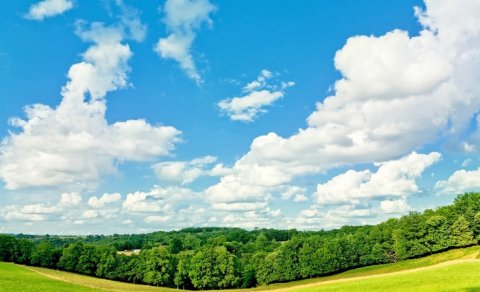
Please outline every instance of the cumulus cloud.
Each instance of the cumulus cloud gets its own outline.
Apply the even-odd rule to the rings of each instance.
[[[170,153],[178,139],[179,131],[173,127],[163,126],[154,126],[142,119],[117,122],[109,124],[105,118],[107,93],[128,86],[129,60],[132,55],[129,45],[123,42],[125,38],[133,38],[128,22],[109,26],[99,23],[93,23],[87,28],[84,23],[78,23],[77,32],[81,39],[92,44],[82,55],[83,61],[71,66],[68,72],[68,81],[61,91],[63,99],[56,108],[41,104],[30,105],[25,108],[26,119],[14,118],[9,122],[17,129],[1,141],[0,152],[0,177],[5,183],[6,189],[15,189],[40,186],[49,187],[65,185],[83,189],[91,189],[97,186],[102,176],[115,173],[117,162],[150,160]]]
[[[121,199],[121,195],[118,193],[106,193],[99,197],[95,197],[97,196],[90,197],[88,201],[88,205],[93,208],[96,209],[104,208],[105,206],[106,205],[117,202]]]
[[[71,193],[62,193],[61,196],[59,203],[59,206],[62,207],[73,207],[77,206],[81,203],[82,199],[81,195],[79,193],[73,192]]]
[[[480,108],[480,86],[475,77],[480,69],[480,55],[477,50],[480,43],[480,24],[476,12],[480,10],[480,2],[472,0],[466,0],[461,3],[447,1],[426,1],[426,11],[416,10],[423,28],[418,35],[411,36],[405,31],[395,30],[380,36],[357,36],[349,38],[343,48],[336,53],[335,66],[343,76],[334,84],[334,93],[317,104],[317,109],[307,118],[307,127],[288,137],[284,138],[275,133],[269,133],[254,139],[248,152],[235,163],[231,173],[221,178],[220,182],[206,190],[210,198],[218,201],[231,202],[256,199],[260,201],[271,193],[272,188],[289,183],[296,177],[313,173],[318,173],[339,166],[392,160],[407,155],[422,146],[437,141],[440,137],[458,144],[471,122]],[[373,174],[366,172],[350,172],[350,178],[360,183]]]
[[[358,200],[363,199],[381,198],[391,196],[405,196],[419,192],[416,181],[427,168],[438,161],[442,155],[436,152],[428,154],[418,154],[414,152],[409,155],[397,160],[388,161],[377,164],[378,168],[376,172],[368,170],[359,171],[351,170],[336,176],[324,183],[317,186],[317,189],[313,196],[318,204],[358,203]]]
[[[200,29],[203,24],[211,25],[213,23],[209,15],[217,9],[207,0],[166,0],[164,7],[165,16],[164,21],[170,34],[164,38],[160,38],[155,47],[155,51],[164,59],[172,59],[179,63],[180,68],[192,79],[197,83],[201,83],[202,79],[196,67],[191,51],[193,42],[196,36],[196,32]]]
[[[7,221],[42,221],[51,220],[60,214],[64,213],[75,208],[78,208],[81,202],[81,194],[73,192],[71,193],[62,193],[59,200],[55,203],[41,203],[21,205],[8,205],[0,208],[0,217]]]
[[[0,209],[0,217],[7,221],[22,221],[31,222],[44,221],[48,219],[48,214],[42,213],[26,213],[21,211],[26,211],[24,210],[20,210],[15,206],[6,206]]]
[[[150,191],[146,192],[137,191],[137,192],[127,194],[125,201],[122,203],[122,207],[125,211],[137,213],[158,213],[171,214],[175,209],[177,205],[186,202],[193,200],[197,197],[196,193],[190,189],[177,187],[166,187],[154,186]]]
[[[26,16],[26,18],[34,20],[42,20],[45,18],[51,17],[62,14],[74,7],[74,2],[71,0],[45,0],[32,5],[31,5],[29,10]]]
[[[410,210],[410,206],[408,204],[406,197],[403,198],[395,200],[385,200],[380,202],[380,209],[384,212],[388,214],[403,214],[409,211]]]
[[[338,228],[345,225],[367,224],[378,215],[377,213],[367,206],[359,206],[348,204],[350,205],[343,205],[327,210],[320,210],[315,205],[308,209],[301,211],[298,217],[287,220],[287,224],[293,227],[305,229],[313,229],[318,230],[318,226],[322,226],[322,228]]]
[[[98,211],[94,210],[87,210],[82,213],[82,218],[89,219],[97,218],[99,215]]]
[[[228,115],[230,119],[235,121],[252,122],[260,114],[266,112],[265,107],[269,106],[279,99],[284,97],[286,89],[294,85],[295,83],[291,81],[287,82],[283,82],[279,85],[271,85],[266,81],[274,76],[271,71],[263,69],[257,79],[244,86],[242,90],[245,95],[238,97],[229,98],[221,100],[218,105],[222,112]]]
[[[285,200],[292,200],[295,202],[303,202],[308,200],[308,199],[305,195],[306,189],[301,187],[295,186],[287,186],[286,190],[282,192],[281,193],[281,198]]]
[[[458,170],[453,173],[447,180],[443,180],[436,182],[435,189],[439,191],[440,194],[458,194],[463,193],[469,191],[476,191],[480,190],[480,169],[470,171],[464,170]]]
[[[197,158],[190,161],[177,161],[161,162],[153,165],[152,167],[158,179],[165,182],[187,184],[193,182],[201,176],[210,175],[214,176],[218,174],[222,174],[221,170],[222,166],[219,164],[215,165],[214,170],[210,171],[206,169],[207,166],[215,162],[218,158],[211,156],[204,156],[206,157]]]

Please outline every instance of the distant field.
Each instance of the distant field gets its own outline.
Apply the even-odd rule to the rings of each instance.
[[[71,273],[35,267],[27,267],[8,263],[0,262],[0,291],[12,291],[16,292],[23,291],[85,291],[174,291],[174,289],[146,286],[113,281]]]
[[[418,259],[404,261],[397,263],[360,268],[331,276],[259,287],[248,290],[295,291],[415,291],[451,291],[455,290],[480,291],[480,260],[476,260],[479,252],[479,247],[462,248]],[[174,289],[137,285],[106,280],[65,272],[34,267],[26,267],[13,264],[0,262],[0,291],[173,291]],[[229,290],[232,291],[246,291],[244,290]]]

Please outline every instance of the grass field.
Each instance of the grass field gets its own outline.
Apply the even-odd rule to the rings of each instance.
[[[96,289],[89,288],[85,286],[56,280],[48,278],[33,271],[29,270],[24,267],[9,263],[0,262],[0,291],[73,291],[99,291]]]
[[[465,262],[442,267],[435,268],[398,275],[386,275],[382,277],[361,279],[338,283],[325,284],[318,286],[305,287],[303,288],[299,287],[292,290],[302,292],[313,291],[480,291],[480,280],[478,276],[480,273],[480,261],[474,262]]]
[[[478,256],[480,247],[469,247],[471,248],[458,249],[422,258],[403,261],[396,263],[360,268],[335,275],[286,283],[282,283],[250,289],[256,291],[266,290],[291,291],[424,291],[480,291],[480,260],[475,260]],[[13,264],[0,262],[0,291],[137,291],[171,291],[175,289],[162,288],[131,284],[106,280],[65,272],[34,267],[26,267]],[[232,291],[247,291],[245,290],[231,290]]]
[[[71,273],[35,267],[27,267],[8,263],[0,262],[0,291],[13,291],[15,292],[24,291],[112,291],[174,291],[174,289],[131,284],[127,283],[113,281]]]

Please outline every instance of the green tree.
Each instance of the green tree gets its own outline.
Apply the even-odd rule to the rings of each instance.
[[[189,272],[191,268],[191,264],[194,253],[193,251],[183,251],[176,255],[177,259],[177,263],[176,270],[174,278],[174,283],[177,288],[181,287],[183,289],[189,289],[193,288],[189,275]]]
[[[460,215],[451,227],[451,232],[453,241],[453,245],[459,247],[472,245],[477,243],[477,241],[474,237],[473,231],[470,229],[468,221],[467,221],[463,215]]]
[[[98,277],[110,279],[114,279],[118,277],[117,270],[117,264],[118,266],[117,257],[117,253],[113,247],[100,247],[98,251],[99,255],[99,260],[97,269],[95,275]]]
[[[48,268],[55,268],[57,264],[58,252],[52,244],[48,241],[41,241],[33,248],[31,256],[31,264],[37,266]]]
[[[239,281],[239,276],[238,263],[236,257],[232,254],[223,246],[217,246],[215,247],[207,247],[196,252],[192,259],[191,268],[189,275],[194,287],[200,289],[205,289],[226,288],[235,287]]]
[[[143,264],[144,271],[143,276],[143,282],[153,285],[160,286],[167,286],[172,284],[173,266],[173,258],[169,251],[164,247],[156,247],[146,250],[142,250],[141,257]]]
[[[83,252],[84,244],[83,242],[77,241],[77,242],[69,244],[68,246],[63,248],[61,257],[58,264],[59,268],[69,271],[78,271],[78,261]]]

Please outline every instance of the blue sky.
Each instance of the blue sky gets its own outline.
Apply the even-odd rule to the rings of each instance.
[[[403,214],[450,203],[458,192],[479,190],[477,114],[480,108],[480,88],[475,78],[480,68],[479,3],[473,0],[451,1],[247,1],[179,0],[155,1],[113,1],[47,0],[0,3],[0,87],[2,91],[0,113],[0,232],[49,233],[125,233],[175,229],[191,226],[221,226],[326,229],[349,224],[370,224]]]

